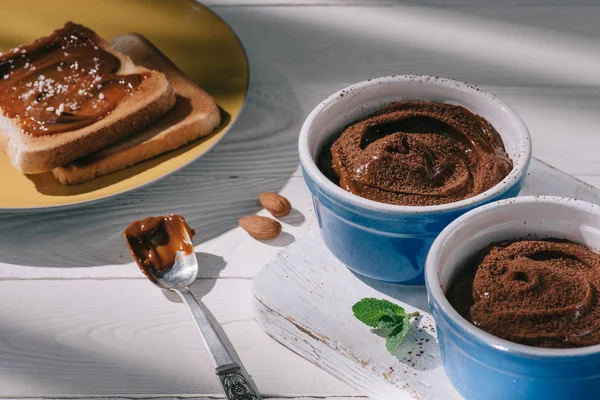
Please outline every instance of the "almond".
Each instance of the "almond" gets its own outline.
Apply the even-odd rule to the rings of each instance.
[[[264,192],[259,195],[259,200],[262,206],[274,216],[279,217],[287,216],[291,211],[292,207],[288,199],[276,193],[272,192]]]
[[[279,235],[282,229],[281,224],[277,221],[267,217],[253,215],[244,217],[239,220],[239,226],[242,228],[253,237],[257,239],[274,239]]]

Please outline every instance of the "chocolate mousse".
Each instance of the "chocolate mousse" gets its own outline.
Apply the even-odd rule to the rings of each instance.
[[[319,157],[319,168],[333,181],[347,191],[371,200],[398,205],[425,206],[449,203],[472,197],[489,189],[506,177],[512,168],[512,162],[506,153],[501,137],[490,123],[461,106],[434,102],[406,101],[391,104],[371,115],[350,125],[331,143],[324,147]]]
[[[450,303],[464,318],[483,330],[494,335],[514,342],[538,347],[557,348],[584,347],[600,343],[600,305],[598,299],[598,292],[600,288],[600,255],[584,246],[563,240],[549,239],[545,240],[523,240],[494,243],[477,257],[465,274],[452,284],[447,294]]]

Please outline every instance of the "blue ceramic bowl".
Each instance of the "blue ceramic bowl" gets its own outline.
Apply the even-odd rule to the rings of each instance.
[[[460,316],[449,303],[445,295],[448,288],[463,272],[468,258],[493,242],[522,238],[563,238],[585,245],[596,251],[600,248],[600,207],[585,202],[555,197],[521,197],[516,199],[504,200],[483,206],[460,217],[443,230],[433,244],[426,262],[426,282],[431,311],[435,319],[442,360],[447,376],[459,392],[468,400],[483,399],[498,400],[517,399],[540,400],[567,399],[596,399],[600,397],[600,345],[574,349],[547,349],[517,344],[494,336],[479,329]]]
[[[394,76],[375,79],[355,84],[332,95],[313,110],[304,123],[299,137],[299,154],[305,180],[313,196],[314,207],[325,244],[336,257],[354,272],[376,280],[402,284],[422,284],[425,258],[434,239],[449,223],[462,214],[485,203],[516,196],[519,192],[531,157],[531,145],[528,130],[519,116],[494,95],[468,84],[454,80],[421,76]],[[338,134],[348,125],[393,102],[408,99],[435,101],[461,105],[488,120],[500,134],[504,142],[506,150],[513,162],[514,168],[506,178],[489,190],[474,197],[457,202],[435,206],[400,206],[381,203],[366,199],[347,192],[329,180],[317,167],[316,160],[319,152],[332,137]]]

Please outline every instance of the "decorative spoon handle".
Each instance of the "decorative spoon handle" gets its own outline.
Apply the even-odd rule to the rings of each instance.
[[[221,382],[225,395],[228,400],[258,400],[262,399],[260,395],[257,391],[251,379],[245,371],[238,365],[222,370],[221,371],[217,370],[217,374]]]
[[[189,289],[186,287],[179,289],[174,289],[180,296],[192,315],[199,331],[215,365],[216,371],[228,400],[257,400],[261,399],[253,383],[248,375],[234,359],[212,324]]]
[[[197,300],[189,289],[185,287],[186,288],[174,289],[180,296],[193,317],[198,329],[209,352],[217,370],[232,365],[239,365],[233,358],[231,354],[206,315],[199,305]]]

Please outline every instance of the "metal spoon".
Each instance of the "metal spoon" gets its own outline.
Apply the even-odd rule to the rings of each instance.
[[[174,291],[179,295],[192,315],[199,331],[215,365],[216,370],[227,399],[232,400],[257,400],[261,398],[252,381],[240,364],[234,360],[231,354],[206,315],[199,305],[197,300],[188,287],[196,280],[198,272],[198,265],[195,254],[181,254],[184,252],[178,252],[174,265],[169,269],[161,273],[147,274],[148,279],[160,288]]]

